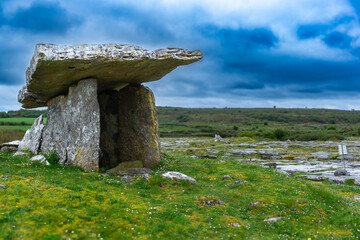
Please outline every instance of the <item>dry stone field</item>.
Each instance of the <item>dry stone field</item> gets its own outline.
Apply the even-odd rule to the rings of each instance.
[[[302,178],[314,181],[328,181],[340,184],[346,181],[351,181],[356,185],[360,185],[360,140],[356,138],[350,138],[340,142],[328,141],[324,142],[304,141],[285,141],[255,142],[245,138],[241,139],[223,139],[218,136],[214,139],[196,138],[179,138],[175,139],[167,138],[162,139],[162,150],[168,153],[181,150],[190,153],[194,153],[189,157],[196,158],[204,158],[215,159],[235,159],[240,162],[247,164],[254,164],[266,167],[274,168],[279,172],[284,174],[295,175]],[[349,153],[345,155],[339,155],[338,148],[338,144],[346,144]],[[344,169],[344,165],[348,173],[346,174],[335,174],[336,170]],[[236,143],[239,140],[245,142]]]

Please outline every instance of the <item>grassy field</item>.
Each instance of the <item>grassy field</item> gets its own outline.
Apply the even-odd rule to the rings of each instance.
[[[141,178],[134,179],[132,185],[121,182],[119,177],[106,175],[102,173],[84,172],[77,168],[54,165],[46,166],[36,162],[29,162],[29,157],[12,157],[2,153],[0,164],[0,183],[9,186],[0,190],[0,239],[161,239],[352,239],[360,237],[360,202],[351,199],[355,195],[360,195],[360,187],[351,185],[339,185],[326,182],[311,182],[275,172],[275,170],[237,161],[237,158],[224,156],[225,147],[221,143],[196,141],[194,137],[186,148],[171,150],[163,150],[163,163],[154,170],[179,171],[198,180],[196,185],[174,180],[164,179],[159,175],[152,174],[148,182]],[[206,159],[192,158],[192,154],[201,154],[207,146],[218,150],[216,159]],[[223,201],[213,206],[202,205],[203,201]],[[264,222],[267,218],[282,217],[276,222]],[[243,184],[227,186],[236,181],[247,181]],[[223,175],[229,175],[230,179],[222,180]],[[255,202],[260,202],[255,206],[248,205]]]
[[[264,109],[258,108],[206,108],[201,109],[189,108],[161,107],[157,107],[160,135],[164,137],[211,136],[218,134],[224,137],[234,136],[249,137],[259,140],[299,140],[303,141],[316,140],[341,140],[345,137],[356,136],[360,136],[360,111],[329,110],[327,109],[286,109],[268,108]],[[33,112],[29,110],[24,111],[12,111],[10,116],[18,116],[0,118],[0,128],[27,130],[40,112],[46,115],[45,111],[37,112]],[[23,115],[28,116],[33,116],[28,118],[20,117]]]

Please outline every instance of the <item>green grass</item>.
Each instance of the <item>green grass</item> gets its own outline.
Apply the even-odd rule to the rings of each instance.
[[[21,130],[25,131],[31,128],[31,125],[27,125],[21,126],[23,125],[8,126],[1,126],[0,124],[0,129],[4,129],[17,130]]]
[[[241,137],[249,137],[258,140],[298,140],[305,141],[318,140],[322,141],[333,140],[341,140],[347,137],[356,136],[360,136],[360,111],[352,111],[321,109],[295,109],[251,108],[186,108],[164,107],[157,107],[160,134],[162,137],[213,136],[218,134],[224,137],[238,136]],[[47,115],[46,110],[39,111],[29,110],[22,110],[18,111],[10,111],[7,113],[0,113],[0,125],[20,126],[11,128],[15,129],[28,129],[24,125],[31,125],[35,118],[41,114]],[[28,116],[27,118],[20,116]]]
[[[135,179],[134,184],[124,184],[117,176],[108,176],[101,173],[84,172],[77,168],[57,166],[48,166],[29,162],[27,157],[12,157],[3,154],[0,163],[0,175],[11,176],[7,178],[0,177],[0,184],[10,185],[5,189],[0,189],[0,239],[129,239],[133,238],[148,239],[316,239],[347,239],[359,237],[360,203],[347,197],[352,197],[356,194],[360,195],[360,187],[351,185],[338,185],[325,182],[312,182],[281,174],[270,169],[251,164],[240,163],[234,158],[226,158],[224,163],[216,163],[223,158],[224,151],[217,153],[218,159],[205,159],[189,158],[194,154],[201,154],[207,151],[201,148],[210,146],[220,150],[225,147],[218,143],[195,142],[183,150],[164,150],[163,161],[157,170],[179,171],[197,179],[197,185],[166,179],[153,175],[150,179],[149,183],[142,179]],[[197,204],[205,200],[223,200],[227,206],[201,206]],[[277,223],[268,223],[263,221],[271,217],[283,217]],[[246,184],[228,187],[227,185],[238,180],[246,180]],[[250,207],[249,202],[261,202],[256,207]],[[231,179],[223,181],[222,175],[230,175]]]
[[[10,122],[19,123],[23,122],[29,124],[33,124],[36,118],[29,118],[18,117],[14,118],[0,118],[0,122]]]

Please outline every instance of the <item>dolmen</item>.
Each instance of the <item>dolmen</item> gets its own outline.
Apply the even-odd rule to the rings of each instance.
[[[189,51],[177,48],[170,48],[151,51],[135,46],[119,44],[63,45],[45,44],[37,44],[29,67],[26,72],[26,84],[19,92],[18,99],[24,108],[48,107],[47,121],[45,126],[41,115],[35,122],[31,129],[27,131],[19,146],[19,151],[26,148],[35,154],[56,152],[62,164],[80,167],[87,171],[96,171],[100,168],[111,169],[125,162],[140,162],[143,167],[150,168],[161,162],[159,132],[153,92],[140,83],[158,80],[179,66],[193,63],[202,59],[201,51]]]

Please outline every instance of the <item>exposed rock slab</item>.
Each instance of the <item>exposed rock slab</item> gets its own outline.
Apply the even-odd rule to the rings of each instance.
[[[37,155],[35,156],[31,158],[30,157],[30,161],[36,161],[42,163],[46,165],[50,165],[50,164],[47,160],[43,155]]]
[[[26,72],[26,86],[21,89],[19,93],[18,100],[22,103],[24,108],[31,108],[45,106],[48,100],[62,94],[66,94],[70,85],[77,83],[80,79],[93,78],[98,79],[98,92],[111,89],[119,89],[130,83],[138,83],[153,81],[157,80],[181,65],[186,65],[198,61],[203,58],[200,51],[189,51],[177,48],[170,48],[151,51],[135,46],[119,44],[60,45],[48,44],[37,44],[29,67]]]
[[[164,178],[177,179],[177,180],[188,181],[193,184],[195,184],[197,183],[195,179],[184,174],[179,172],[170,171],[166,171],[161,173]]]
[[[40,146],[41,144],[42,134],[44,127],[43,121],[43,117],[41,114],[34,122],[31,128],[27,130],[23,138],[19,144],[18,147],[19,151],[24,150],[29,150],[34,154],[38,154],[39,152]]]
[[[87,171],[92,170],[98,170],[99,164],[99,160],[100,124],[100,111],[97,96],[97,81],[94,79],[87,79],[81,81],[76,85],[70,87],[69,92],[67,96],[59,96],[48,101],[48,117],[47,124],[43,133],[43,139],[41,147],[41,152],[46,153],[56,151],[60,159],[59,163],[68,165],[79,166]]]
[[[1,147],[7,146],[8,147],[15,147],[17,148],[19,146],[20,142],[20,140],[16,140],[9,142],[0,144]]]

